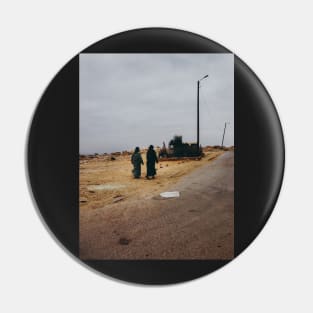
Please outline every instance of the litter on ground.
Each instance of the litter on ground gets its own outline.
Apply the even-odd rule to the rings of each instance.
[[[172,191],[170,192],[166,192],[160,193],[160,196],[166,198],[175,198],[180,196],[180,195],[179,191]]]

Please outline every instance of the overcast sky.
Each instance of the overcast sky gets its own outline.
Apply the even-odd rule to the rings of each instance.
[[[196,142],[196,118],[197,80],[209,73],[209,77],[201,81],[200,96],[200,142],[203,146],[208,145],[220,145],[225,122],[230,122],[227,126],[224,145],[233,145],[234,139],[234,59],[232,54],[80,54],[80,154],[87,154],[119,151],[132,149],[136,146],[146,147],[152,144],[162,146],[163,141],[167,144],[174,135],[183,135],[183,142]]]

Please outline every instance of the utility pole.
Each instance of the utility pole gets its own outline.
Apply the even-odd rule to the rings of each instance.
[[[197,149],[199,154],[200,149],[199,142],[199,134],[200,136],[199,131],[199,94],[200,82],[198,79],[197,84]]]
[[[224,142],[224,138],[227,124],[229,123],[225,122],[224,130],[222,139],[222,143],[221,147],[223,147]]]

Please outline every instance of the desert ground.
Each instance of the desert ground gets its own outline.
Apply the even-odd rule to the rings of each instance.
[[[234,152],[211,148],[204,149],[204,156],[199,160],[170,160],[159,162],[157,166],[157,175],[155,179],[145,180],[146,167],[142,165],[142,179],[133,179],[131,171],[132,167],[129,153],[114,155],[96,155],[92,157],[84,157],[80,159],[80,258],[85,259],[231,259],[233,255],[233,202]],[[165,191],[180,191],[180,198],[161,198],[160,193]],[[145,153],[141,154],[145,163]]]

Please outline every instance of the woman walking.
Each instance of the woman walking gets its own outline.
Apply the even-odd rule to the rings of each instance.
[[[143,165],[144,163],[141,156],[139,147],[136,147],[134,153],[133,152],[131,159],[131,163],[133,164],[133,168],[132,172],[135,179],[140,178],[141,174],[141,164]]]
[[[151,176],[154,180],[156,174],[155,163],[158,163],[158,159],[155,151],[153,145],[150,145],[148,150],[147,153],[146,157],[147,161],[147,172],[146,177],[148,180]]]

